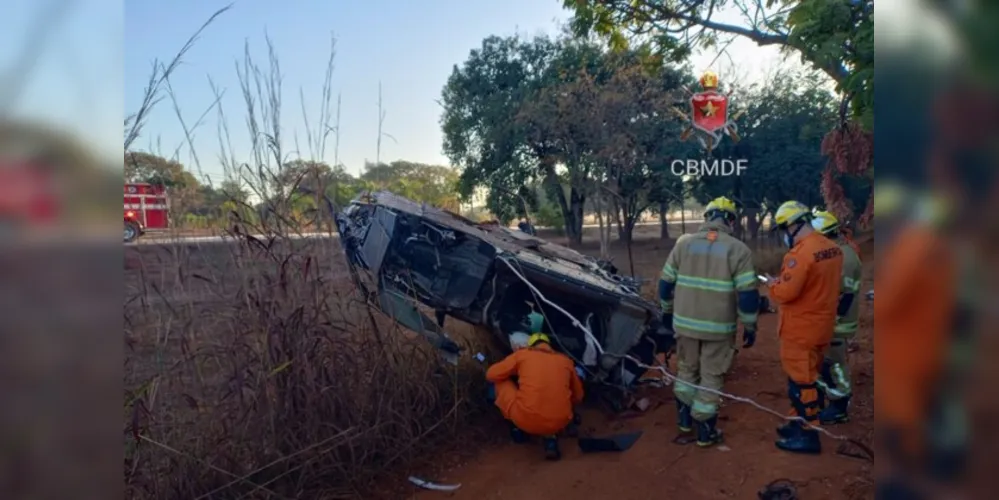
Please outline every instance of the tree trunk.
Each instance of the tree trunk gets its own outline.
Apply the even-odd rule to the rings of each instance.
[[[686,217],[685,219],[686,214],[685,201],[682,196],[680,201],[681,215],[681,235],[685,234],[687,233],[686,228]]]
[[[747,223],[749,235],[749,239],[752,241],[758,241],[760,222],[759,217],[759,208],[753,208],[746,208],[744,212],[747,218]]]
[[[600,244],[600,257],[606,260],[609,256],[609,232],[605,232],[605,222],[603,210],[603,205],[601,201],[602,197],[600,194],[596,194],[593,199],[598,223],[599,238]],[[607,224],[609,224],[610,220],[607,220]]]
[[[659,215],[661,227],[661,232],[660,236],[661,240],[667,241],[671,238],[669,233],[668,224],[668,219],[667,215],[668,205],[667,203],[659,202]]]
[[[584,211],[585,205],[585,195],[573,187],[570,191],[571,231],[567,223],[567,235],[571,244],[577,246],[582,245]],[[569,223],[568,219],[566,222]]]
[[[559,181],[555,171],[553,159],[545,158],[541,160],[541,167],[544,174],[544,182],[550,195],[554,197],[562,212],[566,235],[571,245],[577,245],[581,243],[582,239],[582,205],[576,206],[578,194],[574,188],[570,192],[571,201],[567,202],[564,191]]]

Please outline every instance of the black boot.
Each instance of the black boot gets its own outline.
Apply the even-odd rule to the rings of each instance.
[[[828,406],[819,413],[819,419],[821,424],[826,425],[832,425],[841,423],[845,423],[849,421],[848,408],[850,397],[848,396],[837,400],[831,400]]]
[[[790,437],[794,434],[794,421],[788,421],[781,425],[776,428],[777,433],[781,438],[785,438]]]
[[[787,436],[779,438],[775,443],[778,448],[787,451],[796,453],[813,454],[821,453],[821,442],[819,436],[818,431],[811,429],[805,429],[799,421],[795,421],[790,423],[790,429]]]
[[[567,425],[564,432],[567,437],[574,438],[578,437],[579,431],[579,427],[581,424],[581,417],[578,413],[574,412],[572,421]]]
[[[561,459],[561,453],[558,444],[557,438],[554,436],[550,436],[543,438],[543,442],[545,454],[545,459],[555,461]]]
[[[716,428],[717,420],[717,416],[714,416],[705,421],[696,421],[697,431],[697,445],[701,447],[708,447],[719,444],[723,441],[723,434],[720,430]]]
[[[676,404],[678,417],[678,428],[681,433],[690,433],[693,429],[693,419],[691,413],[691,407],[679,400],[676,400]]]
[[[515,443],[520,444],[527,442],[528,438],[527,434],[523,430],[519,429],[516,425],[511,422],[510,424],[510,434],[511,438]]]

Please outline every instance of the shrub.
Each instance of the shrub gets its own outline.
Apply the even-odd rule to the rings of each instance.
[[[296,498],[361,495],[381,469],[404,462],[433,446],[482,409],[481,367],[470,360],[450,366],[422,339],[373,312],[353,294],[338,249],[330,249],[330,241],[280,240],[263,244],[249,237],[235,243],[185,247],[135,247],[127,277],[131,290],[125,306],[125,482],[128,498],[165,498],[233,497],[254,494]],[[466,324],[454,339],[472,351],[483,350]]]

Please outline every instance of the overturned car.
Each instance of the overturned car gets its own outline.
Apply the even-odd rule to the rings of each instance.
[[[640,297],[640,282],[619,275],[610,263],[598,260],[519,231],[510,230],[497,224],[478,224],[450,212],[418,203],[389,192],[365,193],[336,215],[341,242],[358,285],[389,317],[424,336],[454,363],[462,350],[442,329],[447,315],[472,324],[484,326],[508,346],[512,334],[530,333],[529,316],[537,312],[544,318],[543,332],[550,335],[554,347],[572,357],[587,382],[604,386],[603,394],[626,394],[647,370],[639,364],[653,365],[657,353],[669,353],[674,345],[673,333],[663,325],[658,305]],[[420,312],[419,304],[436,311],[436,322]]]

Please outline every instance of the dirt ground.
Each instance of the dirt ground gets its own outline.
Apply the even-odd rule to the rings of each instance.
[[[493,422],[484,428],[470,430],[465,442],[426,461],[428,465],[387,472],[385,498],[545,499],[562,497],[634,499],[657,498],[755,498],[757,491],[773,480],[785,478],[794,482],[802,499],[872,498],[873,494],[872,463],[835,453],[840,442],[823,437],[824,454],[816,457],[801,457],[774,448],[776,417],[744,404],[727,402],[721,412],[720,426],[726,433],[726,446],[707,450],[672,443],[676,430],[672,388],[644,390],[654,405],[646,412],[631,418],[615,418],[591,407],[584,409],[583,435],[599,436],[637,430],[644,433],[632,449],[622,453],[581,454],[573,439],[562,439],[563,460],[556,463],[544,462],[540,443],[517,445],[505,441],[506,428]],[[786,380],[779,366],[775,315],[761,316],[757,345],[738,354],[724,390],[748,398],[783,413],[787,409]],[[171,292],[172,284],[191,301],[201,301],[190,281],[178,287],[176,274],[156,266],[157,260],[173,260],[183,253],[192,265],[204,265],[214,252],[226,252],[224,244],[177,249],[156,245],[137,246],[126,249],[126,282],[129,288],[140,288],[140,282],[158,282],[157,292],[182,298]],[[868,443],[872,438],[873,348],[871,344],[872,314],[867,303],[862,306],[862,327],[853,356],[854,401],[852,422],[829,430]],[[636,227],[636,239],[631,252],[636,275],[653,283],[672,245],[658,240],[659,226]],[[410,473],[439,483],[462,484],[454,493],[422,491],[404,481]],[[613,260],[624,275],[631,268],[625,246],[615,241],[612,247]],[[582,251],[595,255],[599,250],[596,229],[588,229]],[[871,269],[866,269],[864,291],[872,287]],[[680,234],[679,225],[671,226],[672,237]],[[645,293],[651,297],[653,284],[645,284]],[[326,263],[336,275],[337,261]],[[549,234],[540,235],[555,241],[562,239]],[[687,224],[688,233],[696,229],[697,224]]]
[[[445,484],[460,484],[461,488],[452,493],[422,491],[410,494],[412,498],[501,499],[596,498],[635,499],[658,498],[755,498],[759,490],[776,479],[790,479],[796,486],[800,499],[856,499],[873,497],[873,463],[836,453],[841,442],[823,436],[823,455],[813,457],[790,454],[774,448],[775,428],[780,419],[746,404],[727,402],[721,412],[719,427],[725,431],[725,447],[701,450],[695,445],[680,445],[671,443],[676,434],[675,408],[671,388],[646,390],[645,394],[654,401],[653,408],[634,418],[615,418],[594,409],[586,409],[581,434],[600,436],[640,430],[644,433],[634,447],[623,453],[582,454],[572,439],[562,439],[563,459],[558,463],[545,462],[539,443],[486,445],[477,453],[444,470],[428,470],[426,479]],[[787,409],[786,378],[779,365],[775,314],[761,316],[757,345],[739,353],[726,382],[725,391],[748,398],[783,413]],[[868,304],[864,304],[862,326],[852,358],[855,395],[850,423],[830,428],[834,433],[869,443],[873,435],[873,350],[870,340],[872,323]],[[647,239],[634,245],[635,266],[643,278],[654,278],[670,247]],[[620,268],[626,268],[627,258],[620,247],[613,248]],[[871,269],[866,269],[865,291],[871,287]],[[479,447],[478,443],[467,443],[467,448]],[[506,433],[501,427],[495,433]]]

